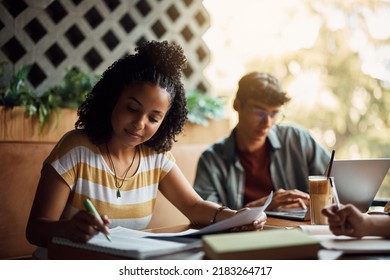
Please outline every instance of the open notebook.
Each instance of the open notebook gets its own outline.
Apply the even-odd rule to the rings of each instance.
[[[111,242],[105,238],[104,234],[100,233],[96,235],[86,243],[77,243],[64,238],[54,237],[52,241],[55,244],[93,251],[120,257],[135,259],[147,259],[154,258],[196,248],[201,248],[202,244],[199,239],[185,238],[175,239],[175,238],[160,240],[162,239],[148,238],[153,236],[153,233],[145,232],[119,227],[115,227],[110,230]]]
[[[264,206],[251,208],[241,212],[229,218],[210,225],[200,229],[190,229],[182,232],[174,233],[154,233],[129,229],[121,227],[110,228],[111,242],[107,240],[104,234],[100,233],[96,235],[91,239],[85,243],[78,243],[62,238],[55,237],[52,241],[55,244],[104,253],[117,256],[134,259],[151,259],[162,256],[201,247],[202,243],[198,237],[206,234],[222,232],[233,228],[248,224],[257,219],[263,214],[264,210],[269,204],[272,199],[273,193],[271,192]]]

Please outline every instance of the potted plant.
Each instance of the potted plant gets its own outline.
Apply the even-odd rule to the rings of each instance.
[[[71,68],[66,70],[66,73],[60,84],[52,87],[40,94],[27,84],[27,78],[32,65],[23,65],[11,78],[9,82],[6,86],[0,88],[0,117],[7,126],[2,128],[2,136],[0,139],[7,140],[28,140],[32,141],[45,139],[51,141],[57,140],[66,131],[72,128],[76,119],[76,110],[97,80],[97,76],[89,76],[76,67]],[[66,115],[61,120],[61,127],[58,126],[60,115]],[[4,64],[1,64],[0,76],[3,72]],[[52,117],[55,112],[56,118]]]
[[[210,120],[216,119],[216,120],[225,118],[224,117],[225,104],[221,98],[208,95],[197,90],[193,90],[186,93],[187,101],[187,105],[189,113],[188,114],[188,121],[194,124],[198,124],[200,125],[207,126]]]
[[[194,90],[186,92],[188,112],[188,121],[185,126],[183,135],[178,138],[178,143],[212,143],[227,135],[230,128],[228,119],[225,116],[225,102],[219,97],[206,94],[198,90]]]

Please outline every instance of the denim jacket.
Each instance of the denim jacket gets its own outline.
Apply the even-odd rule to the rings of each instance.
[[[271,179],[275,190],[280,188],[289,189],[298,189],[308,193],[308,185],[307,181],[309,175],[319,175],[324,173],[330,158],[330,153],[323,149],[313,138],[308,131],[300,127],[292,125],[274,125],[267,137],[271,147],[270,169]],[[194,185],[194,188],[203,199],[225,205],[233,209],[243,208],[245,174],[236,150],[235,128],[229,136],[217,143],[213,144],[205,150],[199,158]]]

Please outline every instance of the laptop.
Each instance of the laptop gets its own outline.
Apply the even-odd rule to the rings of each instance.
[[[369,209],[390,167],[390,158],[380,158],[376,159],[366,159],[344,160],[334,160],[330,176],[333,176],[340,203],[345,204],[349,203],[355,205],[360,211],[365,212]]]
[[[266,210],[265,213],[270,217],[282,218],[287,219],[301,221],[309,221],[310,219],[310,211],[307,210],[309,209],[294,208],[292,209],[276,211],[269,210],[271,211]]]
[[[365,212],[369,209],[390,167],[390,158],[380,158],[376,159],[365,159],[343,160],[334,160],[331,172],[331,176],[334,177],[334,180],[340,203],[345,204],[354,204],[360,211]],[[302,221],[310,220],[310,216],[309,211],[302,209],[287,209],[289,210],[277,211],[264,211],[268,216],[288,219]]]

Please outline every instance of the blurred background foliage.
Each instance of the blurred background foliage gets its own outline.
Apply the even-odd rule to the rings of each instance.
[[[311,44],[276,55],[258,56],[248,60],[244,67],[244,72],[255,71],[270,72],[280,79],[283,86],[293,99],[286,107],[286,122],[296,123],[309,129],[315,138],[329,150],[336,149],[336,159],[365,158],[390,158],[390,27],[382,19],[390,14],[390,1],[365,0],[367,1],[301,0],[299,8],[292,6],[284,16],[284,24],[278,34],[282,43],[290,27],[296,23],[297,13],[306,13],[307,25],[311,25],[313,19],[318,23],[318,30]],[[376,198],[390,198],[390,176],[388,173]],[[269,22],[269,28],[273,28],[274,22]],[[267,43],[264,37],[263,45]]]
[[[225,118],[225,102],[220,98],[206,93],[199,90],[191,90],[186,92],[188,112],[188,121],[192,123],[207,126],[210,120],[216,120]]]

